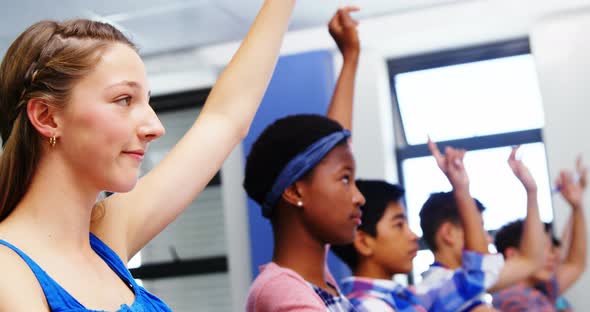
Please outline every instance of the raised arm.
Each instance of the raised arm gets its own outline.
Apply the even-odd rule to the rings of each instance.
[[[518,147],[512,149],[508,162],[509,165],[516,178],[520,181],[526,191],[527,199],[527,214],[523,224],[523,232],[520,247],[521,253],[517,256],[511,258],[506,261],[504,266],[497,281],[490,290],[492,292],[497,291],[514,284],[525,279],[542,267],[543,263],[543,247],[544,227],[541,221],[538,206],[537,185],[529,170],[523,162],[515,157]]]
[[[93,223],[91,230],[107,241],[124,260],[132,256],[176,218],[203,189],[220,168],[225,159],[246,134],[271,78],[277,61],[283,36],[287,29],[289,19],[295,4],[296,0],[266,0],[239,49],[214,86],[196,122],[178,143],[156,167],[138,182],[137,186],[131,192],[124,194],[117,194],[105,200],[106,213],[100,221]]]
[[[463,159],[466,151],[455,149],[451,147],[446,147],[444,155],[440,152],[436,144],[429,139],[428,144],[430,150],[442,172],[446,175],[453,188],[453,193],[457,204],[465,235],[465,249],[477,252],[484,254],[488,253],[488,245],[481,215],[477,208],[476,204],[469,191],[469,179],[463,163]]]
[[[329,30],[330,34],[336,43],[343,57],[343,64],[334,91],[331,103],[328,109],[327,116],[332,119],[337,121],[345,128],[351,130],[352,126],[353,103],[355,79],[357,71],[360,52],[360,45],[357,27],[358,23],[350,15],[351,12],[360,10],[356,7],[347,7],[339,9],[332,19],[329,24]]]
[[[587,170],[583,168],[579,171],[580,177],[579,181],[575,181],[571,172],[564,170],[561,172],[557,183],[562,195],[571,207],[572,211],[571,220],[572,220],[571,237],[569,248],[566,256],[564,260],[558,267],[556,274],[560,294],[562,293],[574,284],[586,269],[587,257],[587,240],[586,236],[587,234],[583,201],[584,192]]]

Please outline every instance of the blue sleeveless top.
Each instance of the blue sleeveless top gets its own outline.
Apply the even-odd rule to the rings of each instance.
[[[131,306],[123,304],[117,312],[171,312],[171,310],[159,299],[137,284],[130,273],[126,266],[116,253],[94,235],[90,232],[90,243],[92,248],[107,264],[133,291],[135,296],[135,300]],[[87,309],[58,284],[30,258],[20,250],[6,241],[0,240],[0,245],[3,245],[11,249],[15,252],[24,260],[34,273],[42,288],[51,311],[56,312],[101,312]]]

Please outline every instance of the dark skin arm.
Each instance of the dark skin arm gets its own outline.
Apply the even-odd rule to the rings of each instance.
[[[357,27],[359,23],[350,16],[350,13],[359,10],[357,7],[347,7],[339,9],[329,23],[329,31],[343,57],[343,65],[335,87],[332,99],[327,114],[328,117],[339,122],[344,128],[350,130],[352,127],[353,102],[355,79],[357,71],[360,52],[360,44]]]

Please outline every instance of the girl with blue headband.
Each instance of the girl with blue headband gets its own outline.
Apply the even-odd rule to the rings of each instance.
[[[267,127],[254,144],[247,160],[244,186],[249,196],[262,206],[262,214],[271,221],[275,242],[272,262],[262,268],[250,291],[247,306],[248,312],[295,311],[355,311],[346,298],[341,295],[325,266],[327,245],[348,243],[353,240],[359,225],[364,198],[355,185],[355,163],[348,141],[350,133],[338,123],[326,117],[315,115],[298,115],[281,119]],[[339,10],[330,23],[330,31],[344,57],[343,66],[328,113],[329,117],[336,117],[352,107],[353,87],[359,53],[359,44],[355,21],[350,17],[349,12],[357,9],[349,7]],[[349,119],[344,127],[351,128]]]

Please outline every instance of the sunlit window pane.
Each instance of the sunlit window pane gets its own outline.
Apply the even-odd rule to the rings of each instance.
[[[541,128],[545,125],[540,92],[534,63],[531,54],[522,55],[441,67],[398,74],[395,77],[395,89],[407,143],[412,145],[425,143],[429,134],[435,141],[442,141],[486,135]]]
[[[513,174],[506,161],[511,151],[510,146],[490,149],[471,151],[465,155],[465,164],[470,180],[470,189],[473,196],[481,201],[486,208],[484,215],[484,225],[487,230],[497,229],[508,222],[520,218],[524,218],[526,214],[526,193],[523,187]],[[430,156],[407,159],[402,162],[404,184],[406,189],[405,197],[407,205],[410,228],[421,237],[422,233],[420,226],[419,211],[431,192],[451,191],[451,186],[446,178],[437,166],[435,159]],[[522,145],[518,154],[529,168],[537,182],[540,213],[543,221],[550,222],[553,217],[551,201],[551,192],[546,161],[544,144],[540,143]]]

